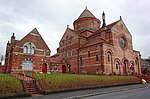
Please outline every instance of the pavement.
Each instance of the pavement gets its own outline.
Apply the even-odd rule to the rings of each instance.
[[[117,92],[125,91],[129,90],[142,88],[147,87],[149,87],[150,85],[150,83],[146,84],[135,84],[131,85],[117,86],[112,87],[100,88],[90,89],[82,90],[74,91],[64,92],[51,94],[42,96],[34,97],[25,97],[23,98],[22,96],[22,99],[72,99],[85,98],[87,97],[99,95],[112,93]],[[19,98],[14,98],[17,99]]]
[[[150,99],[150,92],[149,94],[150,90],[150,86],[146,86],[148,87],[144,87],[130,90],[120,91],[106,94],[96,95],[88,97],[80,98],[83,99]]]

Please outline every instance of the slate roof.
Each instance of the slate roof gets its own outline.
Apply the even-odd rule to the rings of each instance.
[[[80,48],[82,48],[90,46],[101,43],[106,42],[104,43],[108,42],[106,41],[101,38],[97,38],[89,41]]]
[[[119,19],[118,21],[116,21],[106,26],[108,28],[106,29],[111,29],[114,25],[120,21]]]
[[[107,31],[108,30],[111,29],[114,25],[118,23],[120,20],[118,20],[114,22],[110,24],[109,24],[105,27]],[[104,30],[105,29],[101,28],[99,29],[94,33],[92,34],[94,35]]]
[[[97,18],[86,8],[81,14],[78,18],[79,20],[79,18],[90,17]]]
[[[97,44],[102,43],[102,42],[106,43],[108,42],[101,38],[97,38],[89,41],[80,48],[86,47]],[[117,20],[119,21],[116,21],[106,26],[106,30],[110,29],[121,20]],[[100,29],[96,31],[96,32],[91,35],[91,36],[96,35],[98,34],[96,33],[99,33],[105,29],[100,28]]]
[[[146,59],[141,59],[141,64],[142,68],[149,66],[150,66],[150,62],[146,61]]]
[[[16,46],[24,46],[22,45],[26,42],[32,41],[33,38],[35,42],[33,43],[37,46],[35,47],[38,47],[38,49],[44,49],[51,50],[49,48],[40,34],[36,28],[35,28],[25,36],[20,40],[17,42],[16,41]],[[40,41],[40,42],[39,43],[39,41]]]

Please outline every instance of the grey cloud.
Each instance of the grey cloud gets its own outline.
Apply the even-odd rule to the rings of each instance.
[[[150,24],[149,26],[150,18],[149,20],[150,15],[148,12],[150,9],[150,5],[148,0],[102,0],[87,0],[89,1],[81,0],[28,0],[1,0],[0,3],[0,24],[0,37],[0,55],[4,53],[6,44],[13,32],[15,32],[16,38],[20,39],[28,33],[35,27],[38,29],[45,41],[48,45],[52,52],[52,54],[56,53],[56,48],[57,48],[59,44],[59,40],[60,40],[66,28],[66,26],[68,23],[72,29],[73,27],[73,21],[76,20],[81,13],[85,8],[86,2],[87,2],[88,9],[98,18],[101,20],[101,14],[104,10],[106,14],[106,19],[107,24],[108,24],[114,21],[118,20],[120,15],[122,16],[124,21],[127,26],[133,37],[133,43],[134,48],[140,51],[141,51],[142,57],[146,57],[149,55],[150,51],[149,47],[143,48],[150,42],[149,35],[149,30]]]

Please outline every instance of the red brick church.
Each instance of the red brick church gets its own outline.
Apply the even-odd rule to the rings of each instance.
[[[20,40],[16,40],[14,33],[11,37],[11,41],[7,43],[6,49],[5,62],[5,72],[24,71],[30,71],[34,70],[39,71],[45,70],[50,72],[73,73],[97,74],[141,74],[141,68],[140,64],[141,57],[140,52],[133,50],[132,41],[132,37],[121,17],[120,19],[110,24],[106,24],[105,14],[103,11],[102,18],[102,22],[97,18],[86,8],[77,19],[73,23],[75,29],[71,29],[68,25],[64,34],[59,43],[59,47],[56,54],[50,57],[50,50],[36,28],[30,32],[24,37]]]
[[[9,73],[11,72],[20,71],[30,71],[34,70],[38,71],[42,71],[42,69],[45,69],[46,71],[50,71],[50,52],[51,52],[50,50],[43,39],[39,33],[36,28],[34,29],[24,37],[20,40],[16,40],[15,37],[14,32],[13,35],[11,37],[10,43],[9,40],[6,47],[5,64],[5,71]]]
[[[65,73],[78,73],[97,74],[139,74],[141,73],[141,69],[140,62],[141,56],[139,51],[133,50],[132,37],[131,33],[129,31],[126,26],[121,17],[120,18],[120,19],[112,23],[107,25],[106,23],[105,14],[103,11],[102,16],[102,21],[101,21],[97,18],[86,8],[77,19],[73,22],[74,28],[75,29],[70,29],[68,25],[67,28],[59,43],[59,47],[57,50],[57,54],[51,56],[51,60],[57,61],[52,64],[51,63],[51,68],[53,68],[54,64],[61,63],[60,72]]]

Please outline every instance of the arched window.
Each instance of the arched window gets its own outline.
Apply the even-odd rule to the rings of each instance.
[[[84,65],[83,64],[82,57],[80,57],[80,66]]]
[[[138,73],[140,73],[139,61],[138,57],[136,57],[135,62],[136,65],[138,69]]]
[[[120,65],[118,60],[116,63],[116,68],[117,70],[121,68],[120,67],[119,65]]]
[[[134,63],[131,63],[130,70],[134,71]]]
[[[25,60],[24,62],[23,60],[22,66],[22,70],[33,70],[33,62],[29,60]]]
[[[34,54],[35,50],[35,47],[33,43],[25,43],[24,46],[23,53],[28,54]]]
[[[120,40],[120,45],[123,50],[126,46],[126,41],[124,37],[121,37]]]
[[[46,49],[44,49],[44,56],[46,56]]]
[[[98,55],[96,55],[96,62],[98,62]]]
[[[31,52],[31,54],[34,54],[34,49],[35,51],[34,47],[32,47]]]
[[[24,47],[23,53],[28,53],[28,48],[29,47],[25,46]]]
[[[107,61],[109,64],[112,60],[111,61],[112,55],[111,57],[111,52],[108,52],[107,55]]]
[[[54,65],[51,66],[51,71],[54,71]]]
[[[88,51],[88,58],[90,58],[90,51]]]
[[[82,29],[82,23],[80,23],[79,30]]]
[[[31,43],[29,43],[28,46],[28,54],[32,53],[31,52]]]
[[[110,55],[108,53],[108,62],[110,62]]]
[[[112,54],[108,53],[108,62],[111,62],[111,55]]]
[[[91,28],[94,28],[94,22],[91,22]]]

